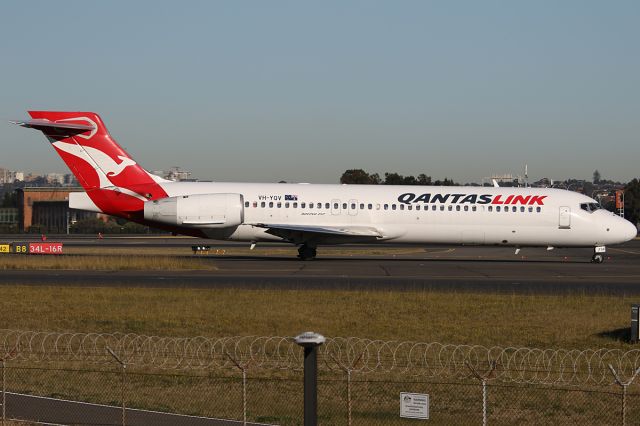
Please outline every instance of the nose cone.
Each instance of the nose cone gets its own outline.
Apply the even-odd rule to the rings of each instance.
[[[632,223],[629,221],[623,219],[624,224],[621,224],[621,232],[623,236],[623,238],[625,242],[633,239],[637,236],[638,230],[636,226]]]

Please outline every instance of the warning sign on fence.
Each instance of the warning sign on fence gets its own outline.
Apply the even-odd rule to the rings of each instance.
[[[402,392],[400,395],[400,417],[418,419],[429,419],[429,395],[427,394],[408,393]]]

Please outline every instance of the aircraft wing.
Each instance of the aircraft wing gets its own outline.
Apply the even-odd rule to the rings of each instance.
[[[344,237],[348,240],[350,236],[354,239],[375,239],[383,237],[382,233],[373,227],[357,226],[326,226],[304,225],[280,224],[256,223],[253,226],[267,229],[268,233],[290,240],[304,240],[308,238],[319,238]]]

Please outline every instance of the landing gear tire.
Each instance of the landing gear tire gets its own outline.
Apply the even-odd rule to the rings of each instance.
[[[604,255],[600,253],[595,253],[592,257],[592,263],[603,263],[604,261]]]
[[[316,249],[315,247],[311,247],[305,244],[304,244],[298,248],[298,258],[302,260],[310,260],[315,258],[316,256]]]

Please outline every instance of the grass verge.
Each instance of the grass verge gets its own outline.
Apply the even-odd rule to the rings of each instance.
[[[186,336],[273,335],[290,336],[306,330],[314,330],[329,336],[352,336],[388,340],[434,341],[458,344],[506,345],[547,347],[627,347],[625,340],[629,322],[629,304],[638,300],[625,297],[578,295],[525,295],[479,294],[425,291],[415,292],[206,289],[89,288],[24,286],[1,286],[0,291],[0,328],[64,331],[103,332],[121,331],[155,335]]]
[[[215,266],[210,262],[206,262],[202,259],[185,257],[153,255],[95,255],[91,256],[81,255],[46,256],[7,255],[0,257],[0,270],[41,270],[45,269],[60,270],[101,270],[105,271],[124,270],[215,270]]]

